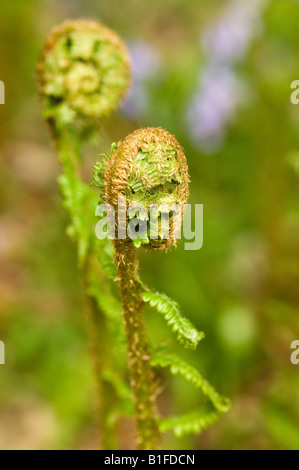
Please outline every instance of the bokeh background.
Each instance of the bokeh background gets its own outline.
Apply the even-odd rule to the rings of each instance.
[[[200,251],[185,251],[182,244],[170,254],[140,253],[143,277],[152,287],[178,300],[184,313],[207,336],[195,353],[183,353],[221,392],[232,399],[232,410],[199,436],[177,439],[168,434],[164,445],[171,449],[299,449],[299,367],[290,363],[290,343],[299,338],[299,237],[298,183],[299,173],[299,106],[290,104],[291,82],[299,78],[299,0],[153,0],[149,1],[88,0],[2,0],[0,7],[0,79],[6,84],[6,104],[0,106],[0,339],[6,343],[6,366],[0,366],[0,449],[91,449],[97,447],[97,435],[94,415],[95,392],[76,262],[76,250],[65,234],[68,218],[61,205],[57,181],[59,166],[41,114],[35,83],[35,63],[41,46],[51,28],[66,18],[86,17],[102,21],[120,34],[130,49],[134,71],[133,85],[130,95],[117,114],[104,125],[98,145],[86,149],[86,181],[91,179],[92,167],[99,155],[134,129],[147,125],[164,127],[176,136],[185,149],[192,177],[190,202],[204,204],[204,245]],[[173,411],[187,411],[198,403],[197,392],[180,380],[164,376],[169,381],[167,406]],[[166,341],[169,332],[161,317],[147,316],[148,326],[158,341]],[[132,446],[129,423],[120,430],[124,449]]]

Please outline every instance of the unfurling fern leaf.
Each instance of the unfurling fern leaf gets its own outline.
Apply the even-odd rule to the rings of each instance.
[[[218,394],[212,385],[205,379],[202,376],[197,369],[183,360],[178,355],[171,353],[167,353],[164,348],[160,348],[155,351],[151,362],[153,367],[170,367],[170,370],[173,375],[179,375],[189,382],[196,388],[200,389],[203,395],[208,398],[218,412],[221,413],[228,411],[230,402],[227,398]]]
[[[67,233],[77,243],[78,249],[78,256],[79,266],[83,265],[88,253],[93,236],[90,227],[92,227],[92,221],[90,217],[90,211],[86,209],[90,203],[94,203],[95,201],[94,195],[91,193],[89,187],[80,180],[70,170],[66,170],[58,179],[63,197],[63,204],[69,213],[71,218],[71,223],[68,228]]]
[[[161,431],[165,431],[172,428],[177,436],[184,434],[193,433],[198,433],[218,419],[220,415],[228,411],[231,402],[225,397],[218,394],[212,385],[200,374],[198,370],[183,360],[175,354],[167,353],[165,348],[158,348],[152,355],[151,363],[153,367],[159,367],[164,368],[169,367],[172,375],[179,375],[196,388],[201,390],[202,394],[208,401],[208,405],[202,407],[196,410],[181,416],[162,419],[159,424]]]
[[[179,305],[174,301],[165,295],[157,292],[153,292],[149,290],[145,290],[143,297],[144,302],[148,303],[151,307],[156,309],[159,313],[163,315],[168,324],[176,335],[180,343],[185,347],[195,349],[200,341],[205,337],[204,333],[197,330],[187,318],[183,317],[180,311]]]

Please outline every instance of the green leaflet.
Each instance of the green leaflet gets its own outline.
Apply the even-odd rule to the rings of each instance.
[[[117,147],[117,143],[113,142],[111,146],[110,154],[101,154],[99,155],[103,157],[100,162],[96,162],[93,169],[93,178],[91,184],[91,186],[95,186],[99,190],[99,194],[101,199],[100,203],[104,203],[105,181],[104,175],[107,168],[107,163],[113,152]]]
[[[65,171],[59,178],[63,199],[63,203],[69,214],[71,219],[71,224],[68,229],[68,235],[77,242],[78,250],[79,266],[82,267],[88,255],[94,254],[100,263],[100,269],[96,272],[92,269],[88,271],[88,294],[95,299],[98,305],[109,321],[109,327],[115,340],[116,350],[119,349],[121,354],[125,354],[125,337],[122,319],[122,308],[117,298],[112,294],[109,282],[106,278],[115,280],[117,273],[113,258],[113,249],[110,240],[98,240],[94,232],[95,218],[93,210],[96,206],[98,198],[98,193],[92,191],[90,187],[78,178],[71,165],[64,165]]]
[[[104,201],[104,195],[105,187],[104,174],[107,168],[107,161],[110,157],[110,155],[106,154],[100,154],[103,158],[101,162],[97,162],[94,166],[93,173],[93,179],[91,183],[91,186],[96,186],[99,191],[98,195],[99,195],[101,200],[100,201],[102,204]]]
[[[81,181],[74,170],[72,165],[64,163],[64,172],[58,179],[61,189],[63,200],[63,204],[70,216],[71,222],[67,232],[70,237],[78,243],[78,249],[79,265],[82,266],[90,249],[96,254],[100,261],[101,266],[108,278],[114,280],[117,276],[117,271],[114,262],[112,245],[109,240],[100,240],[96,238],[95,231],[95,218],[94,211],[98,203],[103,201],[99,199],[99,193],[91,190],[90,186]],[[103,173],[106,167],[106,159],[104,159],[98,166],[98,170],[101,169],[97,175],[97,182],[93,182],[98,186],[103,188]]]
[[[165,295],[157,292],[153,292],[146,289],[143,296],[143,300],[158,311],[159,313],[163,315],[168,324],[177,336],[179,342],[185,347],[195,349],[200,341],[205,337],[204,333],[197,330],[188,319],[182,316],[178,304]]]
[[[113,247],[111,241],[107,239],[108,240],[99,240],[95,238],[94,241],[94,246],[93,248],[96,255],[105,274],[106,274],[107,278],[114,281],[117,277],[117,270],[114,261],[113,251]]]
[[[162,433],[172,429],[177,437],[189,434],[199,434],[203,430],[217,421],[219,417],[219,413],[214,411],[208,412],[204,412],[202,408],[199,408],[192,412],[184,415],[159,420],[159,427]]]
[[[214,407],[205,411],[205,406],[199,409],[181,416],[167,418],[160,421],[161,430],[165,431],[171,428],[174,429],[175,434],[179,436],[183,434],[193,433],[198,433],[218,419],[220,415],[228,411],[230,407],[230,400],[218,394],[212,385],[200,374],[198,370],[183,360],[175,354],[165,352],[165,348],[158,348],[153,354],[151,363],[153,367],[169,367],[172,375],[179,375],[196,388],[200,389],[204,397],[208,399],[210,403],[209,408]]]
[[[151,365],[154,367],[170,368],[171,375],[179,375],[196,388],[200,390],[202,394],[208,401],[208,405],[205,405],[189,413],[183,415],[166,418],[159,421],[159,425],[161,432],[165,432],[170,429],[173,429],[175,435],[179,437],[183,435],[193,433],[197,434],[217,420],[220,415],[228,411],[230,406],[230,401],[225,397],[218,394],[214,388],[200,373],[197,369],[186,362],[177,355],[168,352],[163,348],[158,348],[152,355]],[[164,316],[168,324],[177,335],[180,342],[186,347],[190,347],[195,349],[199,341],[204,338],[204,333],[198,332],[194,326],[185,318],[181,314],[178,304],[174,301],[168,298],[165,294],[155,293],[145,289],[143,297],[144,301]]]
[[[91,223],[89,205],[91,200],[91,196],[94,196],[86,185],[75,177],[72,173],[68,171],[61,175],[58,180],[60,185],[63,198],[63,204],[70,214],[71,220],[71,224],[68,229],[68,235],[78,243],[78,251],[79,265],[82,266],[89,250],[91,239],[93,233],[90,229]]]
[[[211,386],[207,380],[202,377],[198,370],[183,360],[175,354],[171,353],[166,353],[164,348],[160,348],[154,352],[152,360],[152,366],[155,367],[159,366],[163,368],[170,367],[170,372],[174,375],[178,374],[193,385],[196,388],[200,389],[204,396],[208,398],[218,412],[223,413],[228,411],[229,407],[229,400],[217,393],[213,386]]]

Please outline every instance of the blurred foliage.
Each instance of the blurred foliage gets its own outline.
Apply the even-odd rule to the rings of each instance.
[[[0,246],[1,262],[0,285],[0,339],[5,342],[7,364],[0,369],[0,448],[94,448],[98,445],[94,415],[94,385],[88,353],[88,344],[76,264],[76,252],[65,234],[68,221],[60,202],[57,178],[59,171],[54,151],[41,118],[34,77],[38,52],[49,30],[64,19],[84,16],[100,20],[118,32],[127,43],[146,42],[160,58],[160,68],[157,74],[139,84],[146,98],[142,115],[131,117],[125,108],[102,129],[100,143],[86,149],[85,175],[88,182],[99,153],[108,152],[111,144],[142,125],[160,125],[175,135],[185,149],[191,173],[191,203],[204,203],[204,247],[198,252],[185,251],[182,243],[168,255],[142,252],[141,256],[142,278],[154,288],[174,298],[195,326],[207,334],[195,352],[184,351],[185,359],[201,371],[217,389],[232,399],[232,410],[198,437],[177,439],[167,433],[164,445],[168,449],[299,449],[298,371],[290,361],[290,343],[299,337],[298,191],[299,141],[299,108],[290,103],[291,82],[299,78],[298,31],[299,5],[298,0],[269,0],[260,11],[261,26],[244,55],[232,65],[235,75],[244,83],[244,103],[235,109],[233,118],[226,126],[221,145],[211,153],[199,148],[190,136],[186,111],[195,93],[207,60],[200,39],[204,30],[223,14],[224,9],[231,1],[170,0],[145,2],[127,0],[125,8],[119,8],[119,1],[45,0],[2,0],[0,7],[0,78],[6,84],[6,104],[0,108]],[[169,384],[161,393],[159,405],[164,414],[187,412],[198,406],[198,391],[177,376],[173,380],[165,369],[162,382]],[[155,343],[173,340],[162,318],[148,311],[148,326]],[[131,448],[132,426],[125,422],[120,429],[123,448]]]

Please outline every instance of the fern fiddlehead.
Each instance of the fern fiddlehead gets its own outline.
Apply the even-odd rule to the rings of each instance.
[[[111,30],[96,22],[84,20],[65,21],[53,30],[43,48],[40,57],[37,68],[37,76],[40,90],[44,103],[44,115],[56,132],[60,130],[64,132],[67,125],[76,130],[78,135],[90,127],[98,126],[102,119],[107,117],[117,109],[121,100],[125,96],[130,80],[130,66],[127,50],[120,38]]]
[[[102,350],[107,328],[107,305],[113,303],[106,279],[105,265],[94,262],[98,253],[107,251],[107,242],[96,240],[93,234],[93,215],[90,210],[96,203],[98,199],[88,185],[82,181],[81,170],[83,142],[96,132],[103,119],[115,111],[128,88],[130,80],[130,66],[127,51],[122,41],[114,32],[102,25],[92,21],[83,20],[65,21],[53,30],[42,49],[37,67],[37,78],[39,91],[43,104],[43,114],[49,125],[62,167],[63,172],[59,179],[64,205],[70,215],[71,223],[68,233],[77,243],[79,265],[83,287],[86,297],[85,301],[89,324],[92,353],[97,381],[99,400],[99,422],[102,439],[102,447],[110,449],[115,448],[114,436],[109,424],[111,395],[110,386],[105,378],[106,371],[104,361],[107,356]],[[98,284],[100,278],[101,290],[95,288]]]
[[[190,432],[199,432],[217,419],[220,414],[228,410],[229,404],[227,399],[220,396],[195,368],[186,363],[177,356],[166,352],[162,349],[153,350],[148,346],[142,310],[146,303],[162,314],[182,345],[195,349],[198,343],[204,336],[185,318],[181,315],[178,305],[164,294],[153,292],[142,283],[139,277],[135,248],[142,245],[151,250],[167,250],[176,243],[176,229],[175,214],[182,216],[189,194],[188,184],[189,180],[187,163],[183,150],[174,137],[162,128],[148,128],[136,131],[119,144],[112,147],[112,154],[101,163],[95,166],[93,183],[98,186],[106,203],[114,208],[115,215],[116,237],[114,241],[115,257],[126,328],[131,384],[134,395],[136,417],[140,449],[156,449],[160,439],[160,433],[172,428],[179,435]],[[183,416],[160,419],[156,415],[152,367],[170,367],[171,373],[180,375],[200,390],[210,403],[206,410],[202,408]],[[143,233],[134,238],[130,232],[131,208],[137,216],[138,225],[143,225]],[[127,225],[126,235],[119,238],[120,222]],[[165,236],[163,228],[163,217],[166,213],[169,229]],[[150,222],[154,217],[155,223]]]
[[[119,212],[125,209],[125,218],[127,211],[127,203],[123,208],[118,204],[121,197],[125,198],[130,205],[137,208],[142,206],[149,215],[151,206],[155,204],[161,206],[178,204],[178,210],[183,210],[183,206],[188,197],[188,171],[184,153],[175,138],[161,128],[139,130],[126,138],[113,152],[105,173],[105,201],[114,208],[117,221],[123,216]],[[134,245],[129,237],[123,240],[115,238],[114,242],[116,266],[117,266],[127,337],[131,383],[135,401],[135,413],[139,438],[139,449],[156,449],[159,444],[159,434],[155,406],[155,393],[152,369],[150,363],[151,356],[148,348],[142,310],[144,304],[143,295],[143,289],[138,274],[138,265]],[[144,238],[147,248],[163,250],[169,248],[175,241],[172,227],[168,239],[161,237],[153,240],[145,234]],[[121,227],[117,224],[117,230]]]

